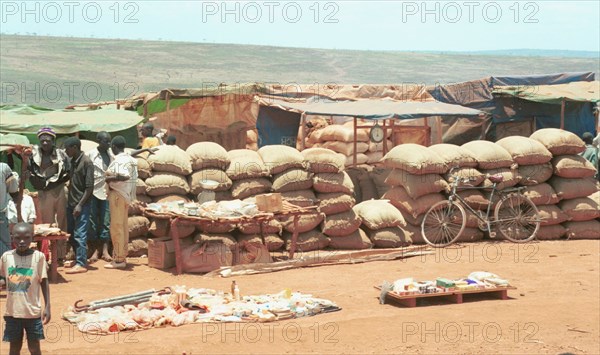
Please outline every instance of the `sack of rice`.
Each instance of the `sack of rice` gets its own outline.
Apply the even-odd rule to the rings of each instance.
[[[431,206],[438,202],[443,201],[446,199],[441,193],[435,193],[422,196],[417,199],[412,199],[403,187],[398,186],[391,189],[383,195],[383,199],[389,200],[394,206],[398,208],[401,212],[411,214],[414,218],[428,211]]]
[[[319,173],[314,175],[313,182],[313,188],[316,192],[323,193],[330,193],[339,192],[351,195],[353,194],[353,184],[351,179],[346,172],[342,172],[338,173]]]
[[[242,265],[266,263],[270,263],[273,261],[266,246],[262,244],[258,245],[254,244],[243,243],[239,243],[234,246],[232,251],[233,255],[233,265]]]
[[[137,168],[138,176],[140,179],[144,179],[144,180],[152,176],[152,171],[150,165],[147,160],[147,159],[139,155],[136,157],[137,163]]]
[[[326,215],[330,215],[345,212],[353,208],[355,204],[355,198],[349,195],[342,193],[337,192],[335,193],[321,193],[317,194],[317,197],[320,202],[319,205],[319,211]]]
[[[161,237],[166,237],[170,236],[170,219],[153,219],[149,227],[148,231],[152,236],[160,238]],[[182,224],[178,224],[178,231],[180,238],[184,238],[189,236],[195,232],[195,228],[194,225]]]
[[[150,196],[146,195],[136,195],[136,200],[140,202],[146,203],[146,204],[154,202]]]
[[[150,221],[146,217],[142,216],[133,216],[128,218],[128,222],[129,238],[133,238],[145,236],[147,233],[150,225]]]
[[[463,167],[465,168],[458,168],[451,172],[450,171],[444,175],[445,180],[449,183],[453,183],[456,176],[459,180],[458,186],[468,186],[475,187],[480,185],[486,178],[485,174],[474,168]]]
[[[211,243],[205,243],[201,244],[195,243],[187,247],[183,248],[181,254],[183,271],[187,273],[206,273],[220,268],[224,266],[231,266],[233,261],[233,256],[230,247],[218,242],[213,242]]]
[[[424,218],[425,214],[421,214],[415,217],[412,216],[412,215],[405,213],[404,215],[403,213],[404,220],[405,220],[407,224],[411,224],[416,226],[420,226],[421,225]]]
[[[484,173],[491,175],[491,176],[496,175],[502,175],[503,181],[497,184],[497,189],[501,190],[507,188],[512,187],[518,184],[521,178],[518,174],[518,169],[501,168],[496,169],[492,169],[483,171],[481,172]],[[483,187],[488,187],[492,188],[493,184],[490,180],[486,178],[483,183]]]
[[[246,234],[261,234],[261,224],[251,220],[246,221],[240,222],[237,226],[241,233]],[[280,234],[282,230],[282,227],[280,222],[274,219],[262,223],[262,232],[266,234]]]
[[[290,203],[301,207],[305,207],[314,206],[317,202],[317,198],[314,193],[312,189],[306,190],[292,191],[282,192],[281,194],[283,199]]]
[[[192,168],[189,155],[177,146],[163,145],[153,154],[150,154],[147,159],[153,172],[163,172],[181,175],[188,175],[192,172]]]
[[[419,175],[426,174],[442,174],[446,172],[448,168],[443,160],[435,153],[424,146],[416,144],[409,143],[407,144],[402,144],[395,147],[386,154],[383,159],[384,166],[387,168],[392,168],[404,170],[410,173]]]
[[[562,225],[558,224],[556,225],[544,226],[540,226],[536,235],[535,239],[540,240],[557,240],[563,237],[566,233],[566,229]]]
[[[338,214],[326,216],[321,225],[321,231],[328,236],[346,236],[357,230],[360,226],[362,222],[360,218],[353,210],[351,210]]]
[[[142,195],[146,194],[146,187],[147,187],[144,181],[143,180],[138,178],[136,184],[136,195]]]
[[[217,220],[204,220],[198,223],[198,229],[202,232],[210,234],[222,234],[232,232],[237,226],[237,221],[230,221],[226,219],[221,219]]]
[[[478,163],[478,168],[483,169],[493,169],[510,167],[514,164],[511,154],[502,147],[492,142],[480,140],[476,140],[463,144],[462,147],[470,152],[474,156]]]
[[[351,156],[355,153],[354,143],[350,143],[339,141],[328,141],[321,144],[322,147],[344,155],[345,156]],[[356,147],[356,153],[363,153],[367,152],[368,148],[368,144],[363,142],[357,142]]]
[[[164,195],[153,197],[152,198],[151,202],[157,203],[160,204],[173,202],[180,201],[184,201],[184,203],[190,202],[191,200],[186,195],[168,194],[169,195]]]
[[[548,182],[559,195],[564,199],[572,199],[582,197],[586,197],[594,193],[599,190],[598,185],[598,181],[592,178],[575,179],[563,178],[554,176]]]
[[[330,239],[322,233],[315,229],[305,232],[299,233],[297,238],[296,245],[296,253],[312,251],[325,249],[330,243]],[[291,247],[292,240],[293,234],[290,232],[284,232],[285,249],[289,251]]]
[[[213,142],[199,142],[191,145],[185,150],[190,159],[192,168],[193,170],[197,170],[209,168],[214,168],[223,170],[227,169],[230,162],[230,159],[226,150],[218,144]]]
[[[321,142],[332,141],[350,142],[354,142],[354,132],[353,128],[348,127],[340,125],[329,125],[320,130],[319,131],[319,138]],[[369,142],[370,139],[367,131],[359,129],[357,131],[356,142]]]
[[[448,168],[458,167],[465,168],[469,167],[474,168],[478,166],[477,161],[473,155],[469,150],[465,149],[458,145],[441,143],[430,146],[428,149],[434,152],[443,162]]]
[[[251,178],[257,178],[269,176],[269,172],[262,159],[258,153],[254,151],[246,149],[238,149],[227,152],[227,156],[230,161],[229,167],[227,169],[227,174],[232,181]]]
[[[536,131],[529,137],[541,143],[555,156],[559,155],[578,154],[585,150],[585,144],[576,134],[564,130],[553,128],[545,128]]]
[[[587,221],[583,221],[567,222],[563,224],[567,231],[566,235],[568,239],[600,239],[600,222],[596,220],[591,220]]]
[[[567,221],[570,219],[569,215],[562,211],[558,206],[554,205],[541,205],[537,206],[539,213],[539,217],[541,220],[540,225],[543,226],[554,225],[562,223]]]
[[[152,177],[148,178],[145,182],[147,186],[146,190],[146,194],[153,197],[171,194],[187,195],[191,191],[187,181],[184,176],[168,173],[160,172],[154,174]]]
[[[557,176],[567,178],[580,178],[593,177],[597,172],[593,164],[583,157],[578,155],[562,155],[553,158],[552,161],[554,175]]]
[[[379,151],[381,152],[368,152],[365,154],[368,158],[367,162],[365,163],[372,165],[381,163],[381,161],[383,158],[383,152]]]
[[[293,168],[304,168],[304,158],[300,152],[296,149],[285,145],[270,145],[259,148],[258,152],[268,170],[272,175],[280,173]]]
[[[369,249],[373,247],[373,244],[366,234],[363,230],[359,228],[354,232],[349,235],[340,237],[330,237],[329,248],[336,250],[358,250]]]
[[[463,190],[456,193],[472,208],[476,210],[486,211],[488,207],[489,202],[489,198],[482,193],[481,191],[477,190]]]
[[[242,199],[259,194],[262,194],[271,191],[272,183],[266,178],[248,178],[250,179],[234,180],[231,189],[231,193],[233,198],[238,199]]]
[[[384,183],[390,186],[400,186],[404,187],[408,194],[414,199],[427,194],[444,191],[449,189],[449,185],[440,175],[436,174],[415,175],[395,168],[388,176]]]
[[[213,234],[200,232],[195,235],[193,239],[194,243],[198,243],[202,244],[207,243],[209,244],[216,243],[222,244],[231,249],[234,247],[237,242],[235,238],[234,238],[229,234]]]
[[[297,228],[295,229],[300,233],[304,233],[316,228],[320,225],[323,220],[323,215],[320,213],[314,213],[310,214],[303,214],[298,216]],[[288,215],[279,219],[280,222],[285,231],[290,232],[294,231],[294,215]]]
[[[232,185],[232,181],[224,171],[218,169],[212,168],[208,168],[199,170],[192,173],[188,178],[190,190],[193,195],[197,195],[203,191],[202,182],[209,180],[216,181],[218,184],[214,191],[224,191],[229,190]]]
[[[277,192],[281,192],[301,190],[310,189],[313,185],[313,174],[303,169],[299,168],[293,168],[274,175],[272,187],[273,191]]]
[[[367,164],[369,158],[366,154],[360,153],[359,152],[356,156],[356,165],[360,165]],[[345,161],[344,165],[347,167],[355,165],[354,163],[354,159],[353,154],[349,156],[345,157]]]
[[[569,216],[571,221],[585,221],[593,219],[600,218],[600,191],[587,197],[577,198],[568,200],[564,200],[559,203],[558,207]]]
[[[496,143],[509,152],[515,162],[520,165],[536,165],[549,162],[552,158],[552,153],[542,144],[538,141],[527,137],[517,136],[510,136],[499,140]]]
[[[141,257],[148,254],[148,249],[147,238],[143,237],[134,237],[136,238],[131,238],[128,244],[128,248],[127,257]]]
[[[546,163],[544,164],[536,165],[518,166],[518,174],[520,178],[519,184],[526,186],[535,185],[540,184],[545,182],[551,178],[553,174],[553,168],[551,163]]]
[[[412,244],[412,238],[405,233],[404,230],[399,227],[393,227],[385,228],[377,230],[373,230],[363,227],[365,233],[372,242],[375,248],[396,248],[406,246]]]
[[[378,143],[370,141],[368,144],[369,144],[368,152],[374,153],[377,152],[383,152],[384,144],[384,141]],[[391,140],[387,139],[385,142],[386,142],[386,147],[387,151],[391,150],[393,148],[393,144]]]
[[[345,161],[346,157],[344,155],[325,148],[310,148],[302,151],[301,153],[308,164],[308,171],[315,173],[337,173],[344,170]]]
[[[360,219],[362,219],[362,223],[370,229],[375,230],[392,227],[404,226],[406,223],[400,211],[386,200],[368,200],[360,203],[353,207],[353,211],[357,214]]]
[[[557,194],[554,190],[549,184],[545,183],[530,186],[522,193],[527,197],[536,205],[552,205],[557,204],[561,200],[561,196]]]
[[[134,200],[129,204],[128,209],[128,216],[140,216],[144,214],[145,205],[146,204],[138,200]]]

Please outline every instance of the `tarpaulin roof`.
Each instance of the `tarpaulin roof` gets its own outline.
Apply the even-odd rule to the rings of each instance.
[[[494,87],[492,94],[502,96],[512,96],[529,101],[552,104],[560,104],[564,100],[568,101],[587,102],[600,102],[600,81],[581,81],[579,82],[573,82],[565,84],[551,85],[536,85],[514,86],[504,86]]]
[[[283,110],[304,113],[310,115],[344,116],[357,117],[369,119],[385,119],[389,118],[406,119],[418,118],[434,116],[476,116],[483,115],[483,112],[475,109],[433,101],[405,101],[383,100],[372,100],[366,99],[354,101],[334,101],[321,98],[312,98],[305,101],[291,101],[272,98],[261,97],[259,103],[264,106],[272,106],[277,107]]]
[[[29,106],[3,106],[0,110],[0,132],[19,133],[36,133],[41,127],[51,126],[57,134],[68,134],[83,131],[88,131],[97,132],[102,131],[113,132],[122,131],[138,124],[144,119],[133,111],[110,109],[103,109],[84,111],[80,110],[66,111],[61,110],[51,111],[37,109],[33,109]]]

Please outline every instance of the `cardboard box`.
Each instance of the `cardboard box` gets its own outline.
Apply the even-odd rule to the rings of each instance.
[[[263,194],[255,196],[257,208],[262,212],[277,212],[281,211],[283,207],[282,202],[282,197],[280,193],[270,193],[268,194]]]
[[[148,266],[160,269],[167,269],[175,266],[175,249],[173,241],[170,237],[163,237],[161,238],[150,238],[147,240],[148,248]],[[193,242],[192,238],[180,238],[180,245],[182,249],[192,244]]]

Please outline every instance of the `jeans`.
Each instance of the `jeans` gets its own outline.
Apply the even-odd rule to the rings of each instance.
[[[109,230],[110,226],[110,221],[109,204],[108,200],[101,200],[94,196],[91,196],[91,216],[89,226],[89,234],[88,234],[90,241],[94,241],[98,240],[105,243],[110,241],[110,234]]]
[[[76,219],[73,215],[74,207],[67,207],[67,225],[68,233],[71,235],[69,241],[75,251],[76,259],[76,264],[82,266],[87,266],[87,237],[88,225],[90,220],[91,206],[91,202],[89,201],[82,207],[81,214]]]
[[[9,225],[7,216],[5,212],[0,212],[0,257],[5,252],[11,250],[11,239],[9,231]]]

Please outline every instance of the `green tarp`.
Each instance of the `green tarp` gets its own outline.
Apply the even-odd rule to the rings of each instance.
[[[551,104],[555,104],[560,105],[564,99],[565,101],[584,102],[589,102],[596,103],[600,101],[600,81],[582,81],[578,82],[573,82],[565,84],[549,85],[535,85],[513,86],[495,86],[492,93],[498,96],[510,96],[529,101]]]

